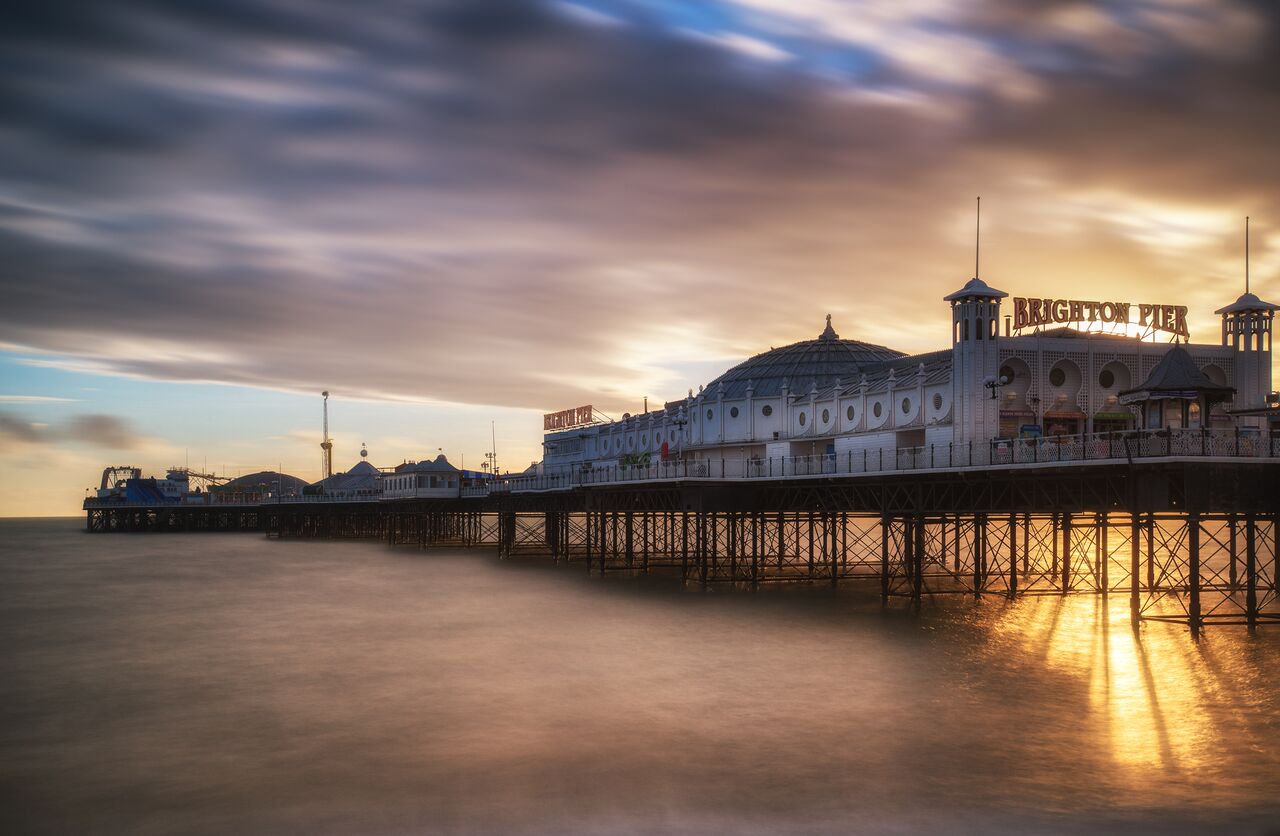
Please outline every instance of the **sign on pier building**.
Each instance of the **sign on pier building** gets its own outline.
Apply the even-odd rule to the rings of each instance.
[[[1048,437],[1160,428],[1178,432],[1227,426],[1258,433],[1280,418],[1280,410],[1269,406],[1273,320],[1278,306],[1247,293],[1215,312],[1223,319],[1219,342],[1190,343],[1187,306],[1160,303],[1019,296],[1012,298],[977,277],[943,298],[952,311],[951,342],[934,351],[914,354],[839,335],[830,319],[816,337],[757,354],[663,407],[614,421],[593,421],[590,406],[544,415],[544,470],[589,469],[638,459],[757,460],[781,456],[890,455],[903,448],[978,443],[1028,436]],[[1175,350],[1186,355],[1160,365]]]

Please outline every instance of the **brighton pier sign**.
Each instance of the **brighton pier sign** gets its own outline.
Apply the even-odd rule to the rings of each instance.
[[[593,423],[593,405],[586,405],[553,413],[544,414],[544,431],[568,429]]]
[[[1147,332],[1161,331],[1185,338],[1189,337],[1186,306],[1071,300],[1014,297],[1013,303],[1014,310],[1012,328],[1014,332],[1054,324],[1083,323],[1102,323],[1119,327],[1136,326]]]

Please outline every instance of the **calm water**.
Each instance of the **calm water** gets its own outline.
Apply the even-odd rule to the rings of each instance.
[[[1280,832],[1280,629],[1250,639],[1241,628],[1214,629],[1198,646],[1180,628],[1151,624],[1135,642],[1122,595],[1108,610],[1093,597],[930,604],[920,616],[883,608],[867,593],[805,590],[700,594],[658,579],[586,579],[582,569],[497,561],[489,552],[425,552],[370,543],[275,542],[253,535],[87,535],[66,521],[0,521],[0,829],[7,833],[827,832]]]

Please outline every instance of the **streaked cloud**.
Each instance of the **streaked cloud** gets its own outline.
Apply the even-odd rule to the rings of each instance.
[[[1204,299],[1192,325],[1211,330],[1212,301],[1229,301],[1240,216],[1258,218],[1254,263],[1263,271],[1279,257],[1280,167],[1273,140],[1280,132],[1280,60],[1273,10],[1233,0],[1143,0],[1135,3],[751,0],[699,4],[490,0],[365,5],[237,0],[215,4],[89,3],[11,14],[0,34],[0,92],[6,128],[0,135],[0,336],[44,368],[162,380],[216,382],[311,393],[329,387],[354,398],[544,408],[589,402],[619,412],[680,395],[710,366],[818,333],[829,311],[843,335],[916,351],[939,347],[947,333],[941,297],[971,271],[969,216],[973,194],[985,195],[988,276],[1010,291],[1047,292],[1090,284]]]
[[[74,402],[78,399],[51,396],[29,395],[0,394],[0,403],[67,403]]]
[[[26,444],[76,444],[121,451],[137,449],[143,441],[142,437],[132,430],[127,420],[118,416],[102,414],[77,414],[54,426],[46,422],[32,421],[16,415],[0,412],[0,436],[11,442]]]

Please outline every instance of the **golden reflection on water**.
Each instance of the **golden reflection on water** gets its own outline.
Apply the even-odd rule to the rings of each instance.
[[[1233,635],[1218,648],[1212,635],[1196,643],[1185,628],[1170,624],[1146,623],[1136,634],[1130,626],[1128,595],[1114,594],[1107,596],[1034,596],[1012,604],[993,626],[992,636],[998,643],[1013,642],[1054,671],[1084,684],[1087,695],[1086,716],[1078,718],[1079,734],[1092,738],[1096,751],[1107,754],[1121,783],[1136,790],[1150,785],[1153,776],[1199,782],[1227,764],[1226,750],[1251,745],[1261,730],[1253,728],[1238,706],[1266,697],[1258,692],[1241,637]]]

